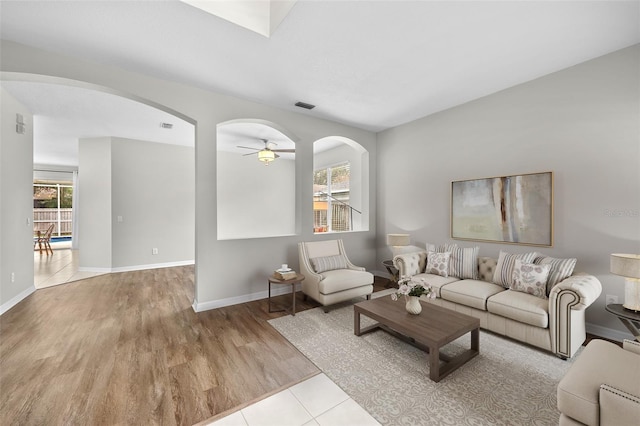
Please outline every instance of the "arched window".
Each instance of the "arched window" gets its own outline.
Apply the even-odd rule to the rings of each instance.
[[[313,233],[361,231],[369,229],[368,196],[368,152],[356,142],[348,138],[337,136],[331,136],[315,141],[314,146],[313,210]]]

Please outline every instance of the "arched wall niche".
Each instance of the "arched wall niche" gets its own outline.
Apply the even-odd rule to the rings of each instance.
[[[313,144],[313,165],[314,177],[313,200],[314,205],[313,220],[314,233],[365,231],[369,230],[369,152],[357,142],[349,138],[341,136],[329,136],[316,140]]]
[[[288,236],[297,234],[296,217],[296,174],[295,135],[276,123],[265,120],[252,118],[242,118],[217,124],[217,236],[218,240],[228,240]]]

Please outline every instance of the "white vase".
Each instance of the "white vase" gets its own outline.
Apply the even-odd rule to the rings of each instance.
[[[408,313],[415,315],[419,315],[422,310],[422,307],[418,296],[409,296],[405,306]]]

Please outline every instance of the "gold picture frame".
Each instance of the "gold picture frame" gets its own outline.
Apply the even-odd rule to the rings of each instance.
[[[543,172],[526,174],[455,181],[451,182],[451,238],[455,239],[548,247],[553,247],[553,172]]]

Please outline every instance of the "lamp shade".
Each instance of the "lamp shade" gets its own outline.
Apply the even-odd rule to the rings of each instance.
[[[610,261],[610,272],[614,274],[629,278],[633,278],[640,279],[640,255],[632,254],[611,254]]]
[[[636,312],[640,312],[640,255],[630,254],[611,254],[610,259],[610,271],[614,274],[625,277],[625,300],[623,306],[626,309]]]
[[[387,245],[392,246],[406,246],[410,244],[410,235],[408,234],[387,234]]]
[[[264,149],[258,152],[258,157],[259,161],[263,162],[267,165],[272,161],[275,159],[275,153],[272,151],[268,149]]]

